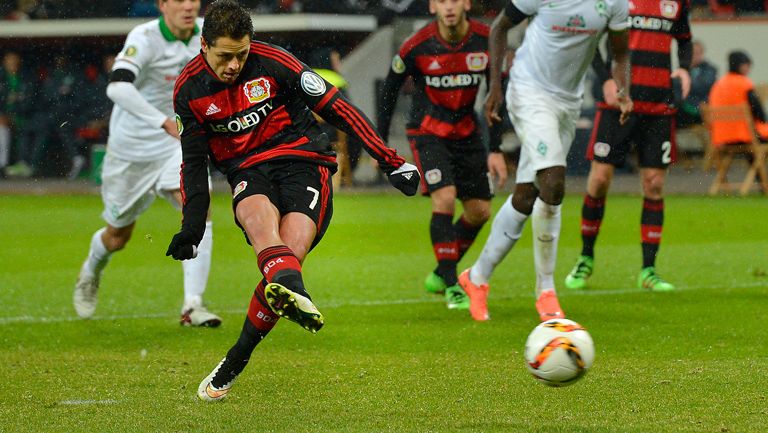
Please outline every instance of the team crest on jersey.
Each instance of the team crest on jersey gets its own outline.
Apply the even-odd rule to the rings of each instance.
[[[394,72],[400,74],[404,73],[406,69],[406,65],[402,59],[399,55],[395,55],[392,60],[392,64],[391,67]]]
[[[260,102],[270,97],[270,83],[265,77],[260,77],[253,80],[247,81],[244,85],[243,89],[247,98],[252,104]]]
[[[597,0],[595,4],[595,9],[600,16],[605,18],[606,16],[607,18],[607,6],[605,0]]]
[[[677,15],[679,6],[677,2],[673,0],[660,0],[660,10],[663,17],[670,18],[675,18]]]
[[[177,113],[175,117],[176,125],[177,129],[180,136],[182,134],[184,129],[183,124],[179,115]]]
[[[480,52],[478,53],[471,53],[467,55],[466,59],[467,67],[472,71],[480,71],[485,70],[488,62],[488,57],[486,53]]]
[[[585,19],[583,15],[577,15],[579,14],[570,16],[566,25],[568,27],[577,27],[582,28],[586,27],[586,23]]]
[[[245,190],[248,184],[247,181],[240,181],[236,186],[233,191],[233,198]]]
[[[594,155],[600,157],[607,157],[610,152],[610,150],[611,146],[607,143],[603,142],[595,142],[593,150],[594,151]]]

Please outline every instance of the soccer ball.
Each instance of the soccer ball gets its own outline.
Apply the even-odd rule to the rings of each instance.
[[[532,373],[534,377],[544,384],[557,387],[569,385],[579,380],[593,364],[594,356],[594,345],[591,337],[584,327],[571,320],[565,319],[553,319],[540,323],[528,336],[525,346],[525,358],[528,370]]]

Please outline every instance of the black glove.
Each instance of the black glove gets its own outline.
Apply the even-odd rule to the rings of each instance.
[[[196,238],[193,233],[187,230],[182,230],[173,237],[166,252],[166,256],[171,256],[177,260],[188,260],[197,257],[197,247],[196,242],[200,242]]]
[[[416,194],[420,183],[420,175],[417,168],[412,164],[406,162],[397,169],[388,174],[388,180],[393,186],[408,196],[412,196]]]

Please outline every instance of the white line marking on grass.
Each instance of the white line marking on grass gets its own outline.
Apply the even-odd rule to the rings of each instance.
[[[109,399],[104,400],[67,400],[61,401],[57,404],[62,405],[108,405],[117,404],[121,402],[119,400]]]
[[[19,323],[37,324],[50,323],[100,321],[110,321],[126,319],[164,319],[178,317],[174,314],[166,313],[151,313],[149,314],[133,314],[98,316],[88,319],[83,319],[73,316],[37,317],[28,315],[11,317],[0,317],[0,325]],[[355,306],[377,306],[400,305],[430,303],[443,303],[442,297],[436,297],[432,299],[416,298],[384,300],[341,302],[328,302],[321,305],[326,308],[337,308]],[[559,295],[563,297],[578,296],[595,296],[616,295],[638,293],[652,293],[645,290],[634,288],[621,288],[623,289],[600,290],[560,290]],[[675,292],[684,291],[739,289],[768,287],[768,281],[757,281],[748,283],[711,285],[705,286],[678,286]],[[533,292],[527,293],[516,293],[500,296],[495,296],[494,299],[505,300],[519,298],[533,298]],[[221,314],[245,314],[245,309],[239,308],[238,309],[218,310]]]

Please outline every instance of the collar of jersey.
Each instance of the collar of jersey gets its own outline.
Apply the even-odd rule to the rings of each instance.
[[[189,42],[194,36],[198,35],[200,30],[196,23],[194,27],[192,36],[186,40],[182,40],[176,37],[168,27],[163,18],[162,15],[159,19],[159,25],[161,33],[166,40],[170,42],[179,41],[183,42],[187,46]]]

